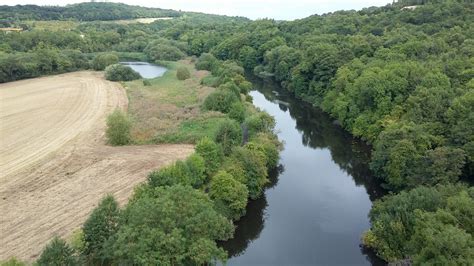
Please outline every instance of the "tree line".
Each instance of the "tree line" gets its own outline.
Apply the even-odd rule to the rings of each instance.
[[[474,56],[474,5],[466,1],[425,1],[414,10],[403,9],[399,4],[367,8],[360,11],[340,11],[289,22],[281,22],[267,19],[250,22],[243,19],[199,15],[168,21],[160,21],[147,25],[120,25],[112,23],[82,23],[72,32],[56,32],[60,38],[49,38],[52,32],[32,30],[27,32],[1,35],[0,69],[5,81],[33,76],[30,71],[37,71],[38,75],[70,70],[61,67],[61,60],[50,62],[40,53],[51,50],[64,53],[71,49],[86,58],[99,52],[114,51],[118,53],[134,52],[145,55],[149,61],[175,60],[187,55],[199,57],[197,68],[211,70],[213,74],[202,81],[220,88],[203,103],[203,108],[224,112],[232,119],[252,125],[252,119],[243,116],[236,92],[248,89],[249,85],[240,76],[229,83],[229,75],[251,71],[260,76],[272,78],[298,97],[326,111],[347,130],[372,145],[371,169],[384,183],[386,188],[394,192],[375,203],[370,215],[372,227],[364,236],[364,243],[374,249],[380,257],[390,262],[408,259],[416,264],[450,262],[467,265],[474,261],[472,224],[474,213],[472,188],[461,184],[463,179],[472,182],[474,174]],[[445,248],[450,240],[463,242],[459,247]],[[24,55],[37,60],[30,66],[21,59]],[[221,143],[223,153],[232,158],[233,149],[229,149]],[[10,63],[24,65],[12,69]]]

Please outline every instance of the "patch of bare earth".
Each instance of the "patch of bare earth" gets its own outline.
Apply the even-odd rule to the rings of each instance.
[[[5,260],[12,256],[28,261],[34,260],[52,237],[56,235],[67,238],[75,229],[79,228],[103,196],[110,193],[122,204],[127,200],[136,185],[145,180],[148,172],[168,164],[178,159],[183,159],[193,152],[192,145],[162,145],[111,147],[106,145],[104,136],[106,115],[116,108],[126,109],[127,105],[127,96],[119,84],[104,80],[101,73],[87,72],[86,71],[0,84],[0,239],[0,260]]]

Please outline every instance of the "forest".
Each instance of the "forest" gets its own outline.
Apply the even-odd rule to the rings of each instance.
[[[362,237],[362,241],[387,262],[411,261],[414,265],[469,265],[474,263],[474,83],[474,4],[469,1],[440,1],[401,1],[381,7],[372,7],[357,11],[340,11],[293,21],[278,21],[267,19],[252,21],[242,18],[158,11],[118,5],[114,17],[83,16],[85,9],[108,8],[109,4],[101,6],[77,5],[60,8],[41,8],[28,6],[0,7],[0,14],[18,24],[25,20],[55,20],[74,19],[83,21],[70,31],[62,31],[59,20],[55,30],[38,28],[31,24],[21,33],[0,33],[0,82],[93,68],[93,60],[105,52],[114,54],[121,59],[145,59],[150,62],[174,61],[190,56],[196,58],[196,68],[212,72],[202,83],[220,88],[205,101],[202,108],[223,112],[232,117],[222,129],[226,138],[206,139],[196,145],[197,155],[164,170],[150,174],[148,183],[139,188],[125,208],[120,210],[112,198],[105,198],[83,226],[85,248],[78,259],[73,249],[60,239],[53,240],[43,253],[45,260],[61,251],[64,259],[76,261],[82,259],[108,264],[201,264],[226,259],[226,254],[215,246],[215,241],[231,238],[233,229],[231,221],[241,217],[248,198],[253,199],[259,196],[265,180],[263,172],[277,164],[279,146],[272,136],[272,119],[262,114],[242,115],[240,93],[246,94],[250,87],[244,77],[245,73],[272,79],[299,98],[328,113],[347,131],[371,145],[371,170],[390,193],[375,202],[370,212],[371,228]],[[156,21],[148,25],[89,21],[124,19],[173,15],[176,19]],[[244,120],[251,130],[251,140],[243,147],[231,148],[242,140],[235,122]],[[213,208],[203,187],[210,189],[209,197],[219,203]],[[229,177],[229,173],[242,175],[241,183]],[[167,217],[152,225],[153,217]],[[151,251],[170,255],[154,257]],[[156,240],[157,246],[143,246]],[[157,209],[154,213],[146,212],[149,208]],[[416,5],[413,10],[402,7]],[[49,264],[40,260],[39,265]]]

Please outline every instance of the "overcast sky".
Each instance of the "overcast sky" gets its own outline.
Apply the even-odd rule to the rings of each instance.
[[[280,20],[289,20],[303,18],[313,14],[320,14],[340,10],[361,9],[365,7],[376,6],[383,6],[393,1],[389,0],[122,0],[110,2],[120,2],[128,4],[179,10],[203,12],[207,13],[237,16],[244,16],[252,19],[263,18],[272,18]],[[75,0],[1,0],[1,4],[13,5],[20,4],[53,5],[63,5],[85,1]]]

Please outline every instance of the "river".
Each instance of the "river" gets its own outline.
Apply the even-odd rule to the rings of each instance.
[[[280,166],[270,176],[271,181],[265,193],[260,199],[250,202],[247,208],[247,214],[238,221],[234,239],[219,244],[230,254],[229,265],[381,265],[385,264],[369,251],[363,249],[360,245],[361,234],[370,227],[368,213],[374,200],[380,197],[384,192],[368,170],[370,147],[350,135],[333,122],[331,118],[320,110],[295,98],[271,81],[258,80],[253,80],[255,90],[250,93],[254,104],[274,116],[279,139],[284,142],[284,149],[281,153]]]

